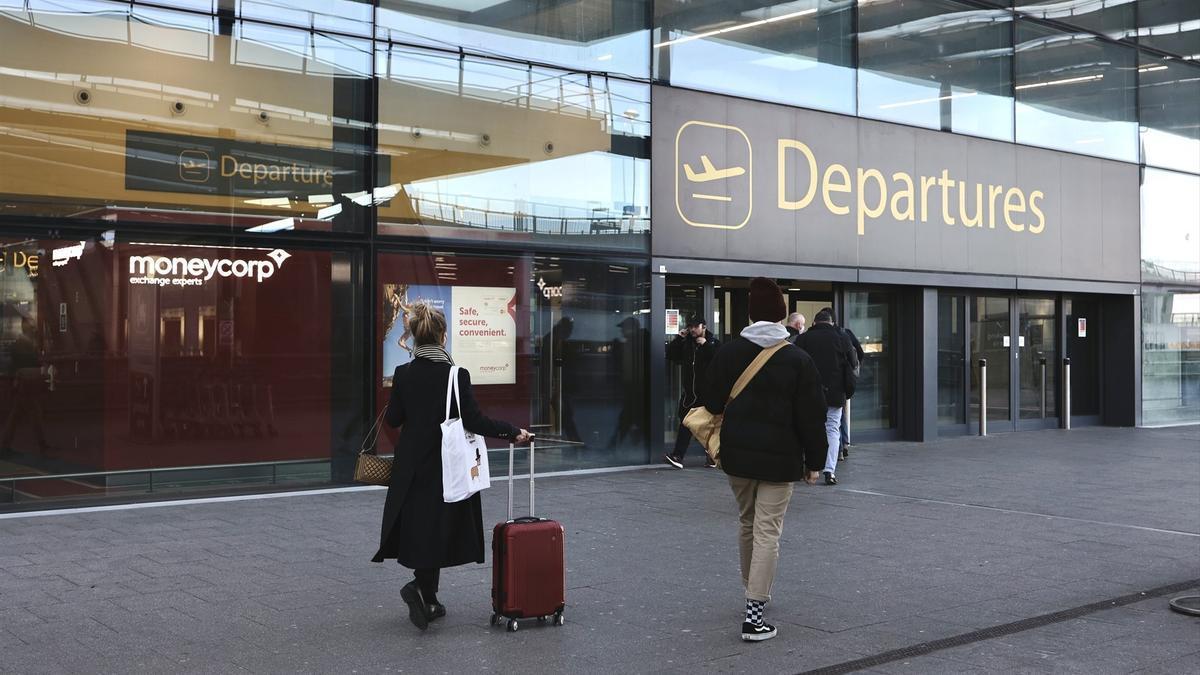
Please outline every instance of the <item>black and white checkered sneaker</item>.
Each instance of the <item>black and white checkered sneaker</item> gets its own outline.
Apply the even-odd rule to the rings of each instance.
[[[777,628],[767,623],[757,624],[747,622],[742,623],[742,630],[741,637],[743,641],[762,641],[774,638],[777,634]]]

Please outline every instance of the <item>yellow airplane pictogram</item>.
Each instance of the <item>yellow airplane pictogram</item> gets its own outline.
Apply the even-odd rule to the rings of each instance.
[[[701,162],[703,166],[703,172],[698,173],[688,164],[684,162],[684,169],[689,181],[694,182],[707,182],[715,180],[740,176],[745,173],[745,169],[741,167],[733,167],[719,170],[715,168],[707,155],[701,155]]]

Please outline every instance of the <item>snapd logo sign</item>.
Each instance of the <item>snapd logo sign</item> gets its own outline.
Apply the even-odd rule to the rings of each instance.
[[[131,256],[129,260],[129,283],[135,284],[187,286],[202,285],[215,277],[245,279],[251,279],[260,283],[271,277],[291,255],[284,250],[276,249],[266,254],[266,260],[192,258],[157,256]]]

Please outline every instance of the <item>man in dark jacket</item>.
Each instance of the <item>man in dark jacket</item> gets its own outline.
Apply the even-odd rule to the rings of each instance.
[[[853,394],[852,388],[858,361],[852,345],[845,333],[834,324],[832,314],[827,310],[821,310],[815,317],[813,326],[798,337],[796,344],[813,358],[820,373],[826,402],[825,433],[827,440],[827,456],[824,466],[824,477],[826,485],[837,485],[836,466],[840,448],[840,430],[843,409],[848,397]]]
[[[856,378],[860,375],[861,366],[865,359],[865,352],[860,342],[852,330],[847,327],[841,327],[842,331],[849,340],[853,348],[857,360],[853,367]],[[848,457],[849,437],[848,429],[849,421],[844,410],[840,425],[840,447],[839,460],[844,460]],[[836,325],[836,315],[831,307],[823,308],[830,313],[831,318]]]
[[[680,423],[673,451],[665,456],[666,461],[677,468],[683,469],[683,458],[692,439],[692,432],[681,423],[688,411],[705,403],[703,396],[709,365],[719,346],[719,341],[708,331],[702,318],[693,314],[687,321],[687,326],[667,345],[666,354],[668,361],[682,365],[682,392],[679,404],[679,415]],[[706,454],[706,466],[715,466]]]
[[[710,413],[725,413],[720,436],[720,463],[728,477],[740,510],[739,552],[746,603],[746,619],[742,626],[742,640],[753,641],[772,639],[778,632],[762,619],[775,574],[783,522],[796,480],[814,481],[825,460],[824,418],[825,403],[817,367],[806,353],[785,342],[789,334],[781,323],[787,313],[782,294],[774,281],[758,277],[750,283],[749,316],[752,323],[739,336],[722,347],[709,367],[709,385],[704,402]],[[727,400],[737,380],[764,349],[772,349],[782,343],[734,400]]]

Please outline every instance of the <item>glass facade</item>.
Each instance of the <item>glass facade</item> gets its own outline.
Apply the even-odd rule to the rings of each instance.
[[[408,358],[404,308],[420,297],[452,309],[454,352],[473,372],[485,410],[555,438],[545,468],[582,468],[646,462],[652,455],[651,429],[674,433],[673,405],[661,419],[650,389],[669,397],[676,381],[656,382],[651,295],[651,207],[651,177],[651,84],[689,88],[1142,164],[1143,419],[1148,425],[1196,421],[1196,297],[1200,296],[1200,8],[1196,3],[907,0],[741,3],[671,0],[361,2],[287,3],[280,0],[138,2],[8,0],[0,9],[0,502],[346,481],[365,427],[386,396],[392,367]],[[996,291],[958,291],[939,297],[937,421],[948,427],[967,423],[979,397],[975,358],[990,356],[988,415],[1016,424],[1042,415],[1039,359],[1058,360],[1082,338],[1060,335],[1065,301]],[[855,431],[901,431],[907,415],[908,292],[811,278],[788,287],[789,307],[809,313],[837,299],[867,353],[851,417]],[[712,312],[713,329],[732,338],[747,312],[735,279],[678,279],[694,296],[666,289],[668,308]],[[1007,369],[1008,339],[1024,342],[1019,365]],[[1048,410],[1058,408],[1054,368],[1046,386]]]
[[[11,501],[150,491],[153,468],[192,467],[160,479],[154,489],[195,488],[232,482],[324,482],[330,479],[330,449],[361,404],[360,385],[352,375],[362,360],[353,350],[361,317],[348,282],[358,264],[355,254],[335,250],[199,245],[104,233],[84,239],[0,238],[0,369],[9,385],[0,389],[4,422],[0,479],[55,474],[86,474],[69,481],[27,480],[12,484]]]
[[[1016,116],[1016,142],[1134,162],[1138,160],[1137,87],[1137,52],[1132,48],[1095,37],[1023,21],[1017,21],[1015,70]]]
[[[1142,293],[1142,371],[1143,425],[1200,424],[1200,288],[1184,289],[1147,289]]]
[[[641,250],[648,248],[650,102],[648,85],[602,77],[394,45],[380,46],[379,129],[380,161],[386,165],[392,184],[376,189],[380,234],[529,242],[586,240],[586,245]]]
[[[852,3],[823,0],[746,5],[715,0],[662,0],[655,3],[655,27],[653,49],[655,78],[672,85],[851,114],[855,111],[854,10]]]
[[[859,115],[883,120],[1005,140],[1013,139],[1012,56],[1012,14],[1001,9],[985,9],[943,0],[915,3],[902,0],[888,0],[859,6]]]
[[[857,387],[851,405],[851,428],[857,430],[891,429],[895,424],[894,402],[895,398],[896,346],[894,330],[896,294],[889,291],[851,291],[846,294],[845,320],[842,325],[853,332],[859,340],[865,354],[861,364]]]

